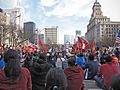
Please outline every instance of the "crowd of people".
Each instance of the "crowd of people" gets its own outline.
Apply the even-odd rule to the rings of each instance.
[[[3,52],[0,52],[0,90],[87,90],[87,89],[84,84],[84,80],[95,80],[97,85],[102,89],[105,90],[120,90],[120,68],[119,64],[120,56],[120,52],[118,48],[114,50],[110,50],[106,48],[102,49],[98,48],[96,48],[96,52],[94,54],[89,50],[86,52],[83,51],[85,50],[79,51],[79,48],[76,52],[63,50],[57,51],[53,50],[49,52],[43,52],[39,51],[31,52],[24,52],[17,49],[13,49],[9,48]]]

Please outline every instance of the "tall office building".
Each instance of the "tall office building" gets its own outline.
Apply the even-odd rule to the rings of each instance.
[[[77,30],[75,31],[75,35],[74,44],[77,40],[78,42],[78,36],[81,37],[81,30]]]
[[[81,30],[76,30],[76,36],[81,36]]]
[[[97,46],[113,46],[115,38],[115,36],[118,31],[120,26],[120,22],[110,21],[110,18],[106,17],[108,16],[103,16],[103,13],[102,12],[100,3],[96,0],[93,6],[92,11],[93,9],[91,16],[90,21],[89,19],[89,24],[87,26],[87,31],[85,35],[85,37],[88,41],[90,44],[93,39],[94,39],[96,47]]]
[[[72,44],[74,43],[74,39],[73,35],[64,35],[64,44],[68,43],[68,41],[71,45]]]
[[[57,44],[58,42],[58,29],[57,31],[58,27],[59,26],[49,26],[51,27],[46,27],[45,30],[45,43],[48,44]]]
[[[35,23],[33,22],[27,22],[25,23],[24,24],[24,38],[29,40],[30,43],[35,43],[35,37],[36,39],[35,34]]]

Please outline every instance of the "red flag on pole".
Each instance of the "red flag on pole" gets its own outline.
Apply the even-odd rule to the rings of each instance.
[[[78,48],[82,49],[83,44],[82,39],[81,37],[78,37]]]
[[[88,46],[89,44],[87,40],[83,39],[82,39],[85,46],[84,49],[86,53],[88,50]]]
[[[83,45],[82,38],[80,37],[78,37],[78,47],[81,53]]]
[[[39,44],[44,51],[45,49],[44,44],[43,43],[39,36],[38,35],[38,40]]]
[[[73,44],[72,49],[74,50],[72,51],[76,53],[77,48],[77,44]]]
[[[93,39],[90,45],[91,53],[94,54],[96,53],[94,41],[94,39]]]

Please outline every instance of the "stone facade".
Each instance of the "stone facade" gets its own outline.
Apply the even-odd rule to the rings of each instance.
[[[99,2],[97,2],[97,0],[96,1],[93,6],[92,11],[91,17],[89,21],[89,24],[87,26],[87,31],[85,35],[85,36],[89,43],[92,43],[90,42],[94,39],[96,47],[97,46],[113,46],[116,34],[118,31],[120,26],[120,22],[114,22],[109,20],[111,19],[106,16],[103,16],[102,9],[101,11],[101,6]],[[111,41],[107,43],[106,42],[107,40]]]

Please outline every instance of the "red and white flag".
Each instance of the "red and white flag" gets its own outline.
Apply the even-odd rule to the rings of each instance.
[[[115,42],[116,44],[120,44],[120,29],[119,32],[117,34]]]

